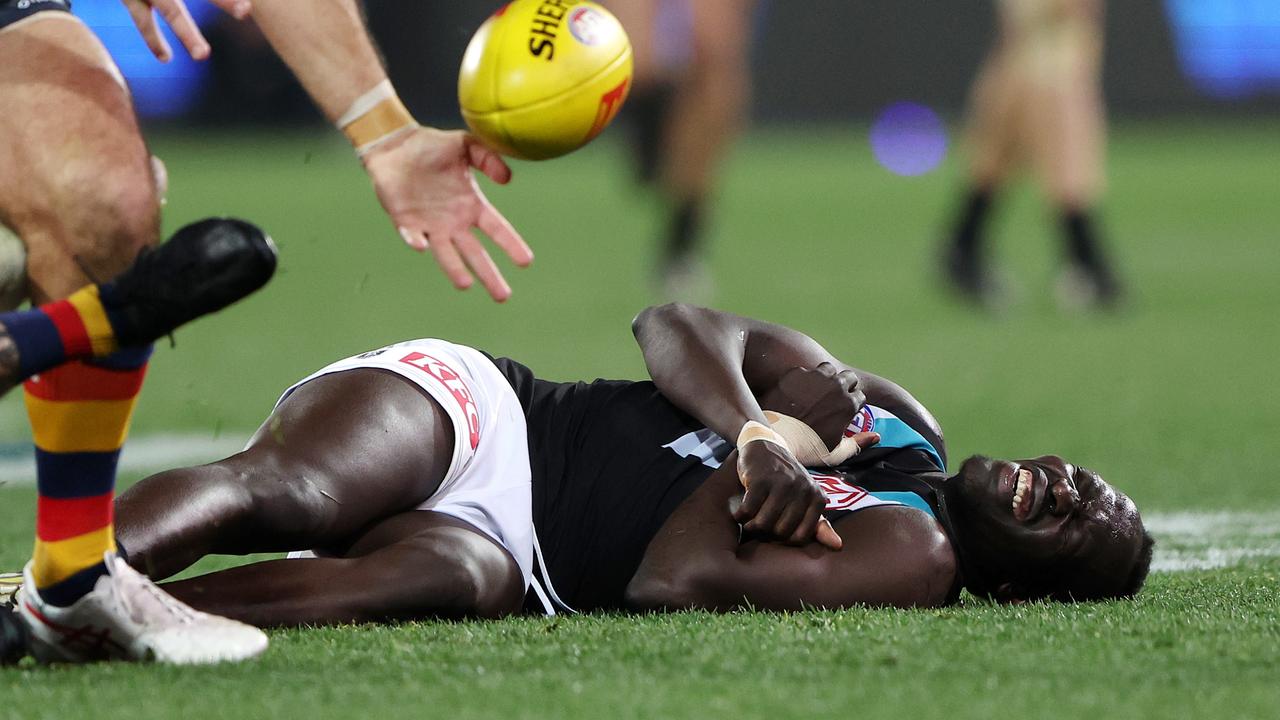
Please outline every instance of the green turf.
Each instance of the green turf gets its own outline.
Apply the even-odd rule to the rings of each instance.
[[[731,161],[713,229],[718,306],[806,329],[844,359],[899,379],[933,409],[946,429],[953,460],[972,452],[1018,455],[1057,451],[1098,469],[1132,494],[1144,510],[1280,510],[1280,484],[1271,479],[1280,408],[1272,371],[1280,344],[1273,312],[1280,303],[1280,205],[1276,201],[1280,122],[1122,124],[1113,138],[1105,226],[1136,294],[1128,312],[1104,318],[1063,314],[1049,300],[1058,254],[1052,217],[1031,188],[1011,190],[996,222],[998,257],[1021,292],[1003,318],[981,317],[953,305],[934,288],[936,242],[956,202],[959,162],[921,179],[898,179],[875,166],[860,130],[839,128],[756,132]],[[1262,558],[1232,569],[1157,575],[1141,601],[1100,606],[995,608],[979,605],[931,613],[867,611],[789,616],[590,618],[279,633],[265,661],[245,667],[197,671],[122,666],[4,671],[0,686],[26,717],[250,716],[613,717],[1012,716],[1273,717],[1280,702],[1278,563]],[[215,212],[241,214],[265,224],[282,246],[281,276],[257,298],[178,333],[176,349],[159,349],[135,425],[138,436],[174,430],[244,438],[282,388],[332,359],[395,340],[433,334],[514,356],[550,378],[635,377],[643,371],[627,327],[632,314],[654,299],[649,273],[659,224],[652,200],[637,192],[621,169],[622,149],[603,143],[559,162],[519,165],[510,188],[485,187],[539,255],[533,269],[507,272],[516,294],[507,307],[449,288],[431,260],[405,250],[386,223],[358,167],[333,136],[157,136],[172,178],[167,227]],[[31,490],[0,490],[0,563],[16,567],[30,547]],[[0,402],[0,442],[23,438],[20,399]]]

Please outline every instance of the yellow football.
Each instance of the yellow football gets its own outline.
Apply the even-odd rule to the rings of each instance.
[[[488,145],[508,156],[536,161],[561,156],[584,145],[601,132],[618,113],[630,89],[632,74],[632,51],[628,37],[617,19],[600,5],[583,0],[514,0],[490,16],[475,33],[463,56],[458,87],[462,115],[472,132]]]

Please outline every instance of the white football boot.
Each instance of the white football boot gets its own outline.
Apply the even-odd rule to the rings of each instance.
[[[69,607],[48,605],[41,599],[31,578],[29,563],[24,571],[26,581],[21,593],[18,612],[28,627],[31,654],[40,662],[83,662],[109,659],[157,662],[180,665],[197,665],[239,661],[257,656],[267,648],[268,638],[261,630],[239,622],[197,611],[174,598],[112,553],[106,553],[105,560],[108,572],[98,579],[93,590]]]

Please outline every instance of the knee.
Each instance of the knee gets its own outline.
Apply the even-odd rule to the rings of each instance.
[[[97,189],[84,203],[73,231],[77,237],[71,244],[81,261],[94,272],[97,280],[105,280],[119,274],[131,264],[142,249],[156,244],[159,240],[160,203],[155,177],[148,161],[141,168],[113,170],[90,186]]]
[[[485,554],[468,554],[451,564],[446,585],[454,589],[453,596],[445,603],[444,614],[449,617],[464,617],[490,619],[500,618],[518,611],[523,596],[514,590],[519,582],[519,572],[507,567],[510,562],[509,558],[490,558]]]
[[[42,196],[28,198],[28,205],[12,212],[13,228],[26,242],[31,262],[32,279],[55,295],[62,294],[84,284],[86,273],[92,281],[108,281],[127,268],[142,249],[159,242],[160,204],[156,177],[148,155],[131,153],[127,156],[109,154],[79,158],[60,167],[55,182],[44,187]]]

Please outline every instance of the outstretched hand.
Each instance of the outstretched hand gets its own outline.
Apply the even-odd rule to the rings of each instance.
[[[205,60],[210,54],[209,44],[195,23],[183,0],[122,0],[149,49],[161,63],[172,59],[172,51],[156,22],[157,11],[193,58],[197,60]],[[213,4],[237,19],[242,19],[248,15],[252,8],[250,0],[210,0]]]
[[[820,486],[785,448],[771,442],[748,442],[739,449],[737,464],[739,479],[746,490],[740,505],[732,511],[734,520],[742,525],[743,533],[760,535],[774,540],[800,545],[815,541],[833,550],[839,550],[844,543],[822,514],[826,506],[826,495]],[[864,449],[879,442],[880,436],[873,432],[856,434],[853,439]]]
[[[495,301],[501,302],[510,297],[512,290],[473,231],[481,230],[519,267],[530,265],[534,254],[518,233],[484,195],[472,174],[473,167],[501,185],[511,179],[511,170],[498,154],[464,132],[421,127],[374,149],[362,158],[380,201],[405,242],[414,250],[431,252],[456,289],[469,288],[477,276]]]

